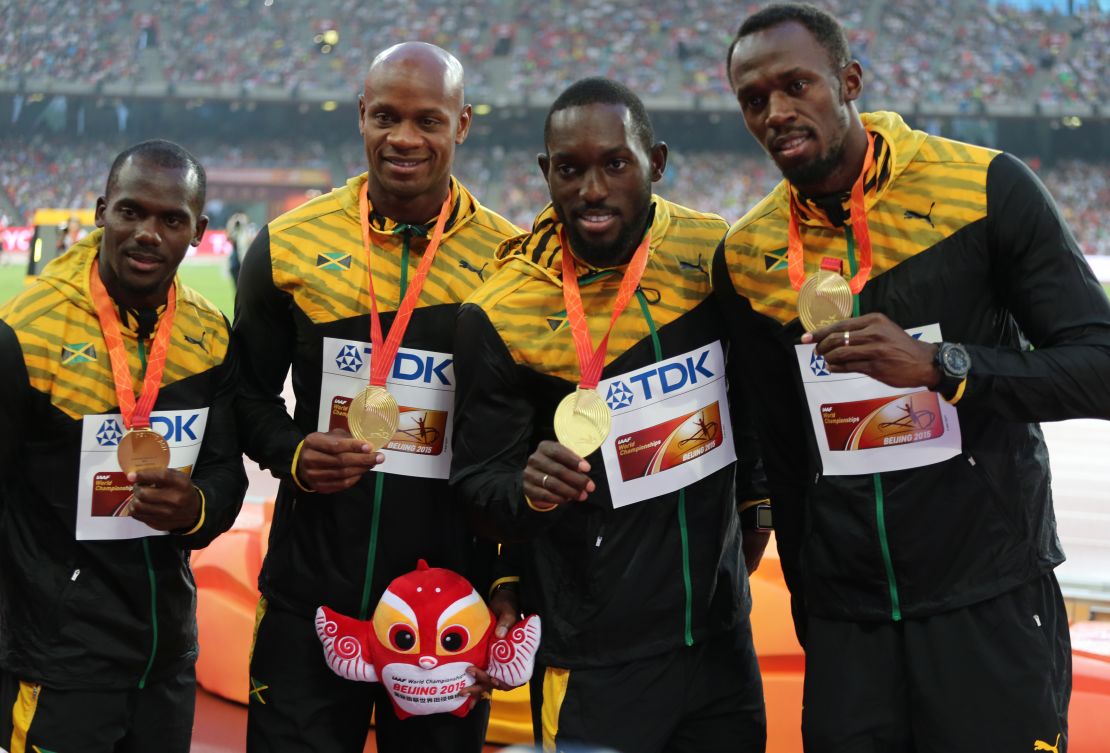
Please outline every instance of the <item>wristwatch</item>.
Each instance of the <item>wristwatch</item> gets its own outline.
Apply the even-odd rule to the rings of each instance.
[[[934,357],[934,363],[941,372],[941,380],[933,389],[948,401],[953,401],[961,392],[970,370],[971,360],[968,351],[960,344],[941,342]]]
[[[740,512],[741,526],[743,530],[763,532],[768,532],[773,530],[773,524],[772,505],[765,503],[759,503],[748,507]]]

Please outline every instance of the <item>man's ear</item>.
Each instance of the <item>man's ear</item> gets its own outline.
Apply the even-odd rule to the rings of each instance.
[[[650,158],[652,170],[651,177],[651,182],[658,182],[662,177],[666,166],[668,154],[668,148],[665,142],[660,141],[656,143],[651,147]]]
[[[844,102],[849,102],[857,100],[862,95],[863,74],[862,67],[859,61],[853,60],[841,69],[839,76],[841,85],[842,98]]]
[[[550,163],[550,157],[545,153],[541,153],[537,155],[537,162],[546,184]]]

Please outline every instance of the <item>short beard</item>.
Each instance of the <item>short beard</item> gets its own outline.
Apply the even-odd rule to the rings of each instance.
[[[789,183],[796,187],[802,188],[821,184],[826,179],[839,167],[846,151],[846,138],[842,137],[838,142],[832,145],[825,154],[807,163],[781,169],[783,176]]]
[[[625,263],[630,259],[644,232],[651,207],[650,202],[637,219],[625,225],[612,243],[602,244],[589,241],[579,233],[577,226],[567,220],[562,214],[560,210],[556,209],[556,214],[566,230],[569,242],[576,257],[592,266],[599,267],[610,267]]]

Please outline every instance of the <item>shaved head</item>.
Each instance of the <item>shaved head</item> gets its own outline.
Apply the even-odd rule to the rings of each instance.
[[[472,113],[464,98],[463,67],[453,55],[436,46],[420,42],[405,42],[391,47],[376,56],[370,66],[359,101],[359,128],[366,150],[368,165],[367,194],[376,212],[399,222],[421,223],[436,215],[449,192],[451,168],[456,146],[463,143],[469,131]]]
[[[373,59],[364,82],[364,94],[372,89],[381,76],[404,72],[409,75],[436,76],[441,78],[445,98],[452,98],[460,109],[464,104],[464,72],[462,64],[454,55],[439,47],[428,43],[411,41],[397,44],[384,50]]]

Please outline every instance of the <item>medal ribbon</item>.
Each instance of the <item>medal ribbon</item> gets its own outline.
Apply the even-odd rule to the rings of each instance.
[[[651,239],[651,233],[649,229],[631,259],[620,284],[608,328],[595,351],[593,349],[580,295],[580,291],[570,248],[564,230],[560,228],[560,243],[562,250],[562,270],[563,292],[567,315],[577,352],[581,375],[579,387],[585,389],[595,389],[599,381],[607,350],[608,341],[614,324],[629,302],[641,279],[646,267]]]
[[[864,185],[865,177],[873,165],[875,136],[868,132],[868,145],[862,170],[852,188],[850,200],[850,212],[852,228],[860,251],[860,264],[856,273],[849,281],[849,286],[853,295],[858,295],[868,280],[872,267],[872,250],[864,200]],[[800,290],[805,278],[804,261],[804,250],[799,226],[798,211],[794,192],[790,190],[790,210],[787,257],[789,278],[794,291]]]
[[[90,288],[109,355],[115,390],[123,422],[126,429],[141,429],[150,427],[150,415],[157,398],[167,355],[176,308],[176,294],[175,285],[172,281],[168,290],[166,307],[157,325],[141,391],[137,401],[133,391],[132,381],[118,315],[115,307],[100,277],[98,259],[93,260],[90,282]]]
[[[382,329],[374,292],[369,221],[369,203],[365,187],[360,193],[360,216],[363,244],[367,261],[369,293],[371,308],[371,336],[372,348],[369,384],[384,387],[387,376],[392,366],[424,283],[441,241],[447,221],[453,209],[453,197],[450,190],[442,206],[427,247],[396,314],[388,335],[383,343]]]

